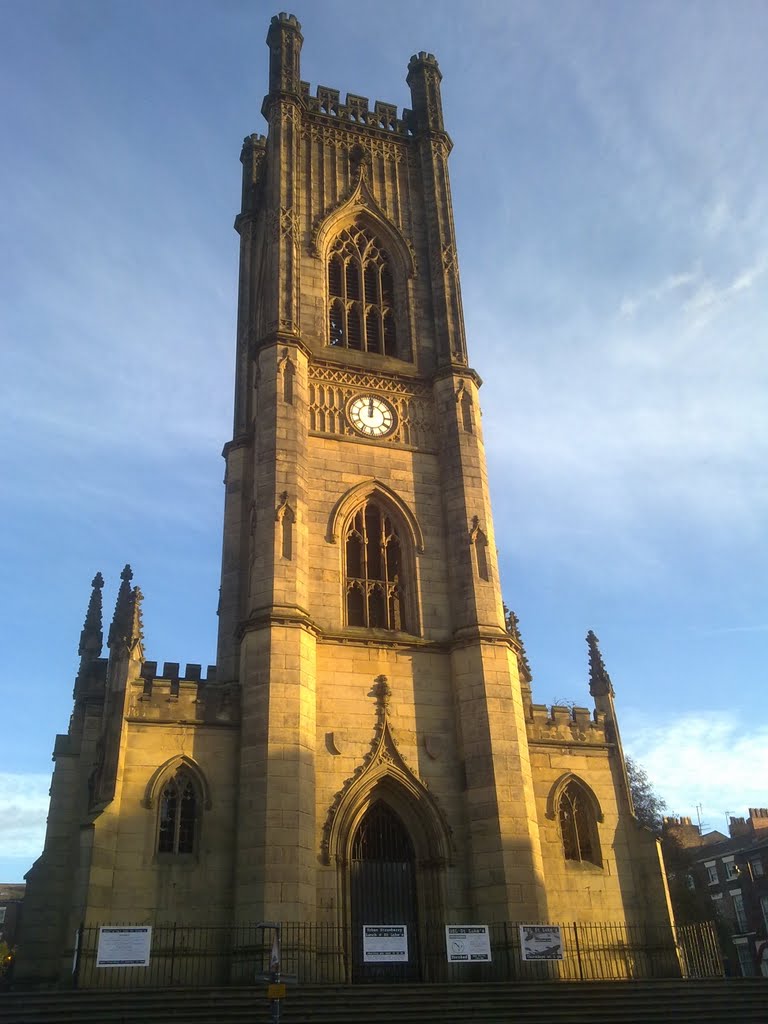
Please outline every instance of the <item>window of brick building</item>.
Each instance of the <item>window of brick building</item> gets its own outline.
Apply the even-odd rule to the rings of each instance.
[[[731,890],[730,893],[732,899],[738,932],[743,933],[747,931],[747,919],[743,897],[741,890]]]

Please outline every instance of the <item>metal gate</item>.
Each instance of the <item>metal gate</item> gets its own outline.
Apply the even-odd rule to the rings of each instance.
[[[352,845],[351,868],[351,906],[353,981],[420,981],[415,864],[413,845],[405,827],[396,813],[384,801],[377,801],[368,811],[358,827]],[[363,957],[363,925],[406,924],[408,943],[408,963],[365,964]]]

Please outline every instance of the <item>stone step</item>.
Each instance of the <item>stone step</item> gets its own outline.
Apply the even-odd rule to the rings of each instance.
[[[765,1024],[768,1019],[768,979],[732,979],[727,980],[615,983],[536,983],[472,985],[306,986],[291,988],[281,1004],[281,1024],[358,1024],[363,1020],[370,1024],[430,1024],[465,1024],[468,1020],[496,1024],[571,1024],[685,1024]],[[263,988],[245,989],[188,989],[58,992],[16,992],[0,994],[0,1019],[6,1024],[152,1024],[255,1024],[270,1021],[270,1006]]]

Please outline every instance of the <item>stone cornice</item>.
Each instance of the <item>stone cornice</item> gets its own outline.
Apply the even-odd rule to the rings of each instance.
[[[472,380],[476,387],[480,388],[483,383],[482,379],[474,369],[458,363],[452,363],[438,369],[432,376],[433,381],[436,382],[448,378],[459,378]]]
[[[307,610],[297,606],[271,606],[263,609],[255,609],[248,618],[241,621],[236,629],[236,638],[241,641],[246,633],[274,626],[297,626],[304,629],[317,638],[320,634],[319,628],[315,623]]]
[[[250,342],[249,351],[250,358],[255,360],[259,352],[269,348],[284,345],[293,347],[301,351],[309,361],[312,357],[312,350],[298,334],[287,333],[278,331],[271,331],[261,337]]]
[[[230,441],[226,442],[222,450],[222,456],[226,459],[231,451],[242,448],[247,448],[251,446],[253,442],[253,431],[251,430],[244,434],[241,434],[235,437]]]
[[[445,653],[448,648],[445,642],[428,640],[417,636],[410,636],[400,633],[396,634],[381,630],[377,631],[370,630],[363,627],[353,627],[348,630],[320,633],[317,642],[321,644],[333,644],[341,646],[350,646],[371,647],[390,650],[422,650]]]
[[[587,748],[595,750],[604,750],[610,752],[615,750],[615,744],[604,740],[598,740],[594,741],[587,738],[583,740],[567,739],[542,739],[533,737],[528,731],[528,744],[529,748],[538,747],[547,748],[551,748],[555,747],[583,751]]]

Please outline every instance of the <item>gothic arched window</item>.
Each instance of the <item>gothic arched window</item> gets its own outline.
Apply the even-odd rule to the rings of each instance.
[[[602,866],[595,810],[586,790],[577,781],[570,781],[563,789],[558,800],[558,816],[565,860],[590,862],[598,866]]]
[[[389,256],[377,238],[361,225],[354,223],[340,233],[331,247],[328,264],[329,326],[329,345],[392,356],[397,356],[397,334],[395,324],[393,279]]]
[[[406,609],[406,582],[404,578],[404,555],[401,533],[386,507],[369,498],[350,517],[344,534],[345,554],[345,592],[347,625],[403,631],[412,629]]]
[[[195,852],[199,826],[199,811],[200,801],[194,782],[188,773],[181,771],[168,780],[160,792],[157,853],[170,854],[189,854]]]

